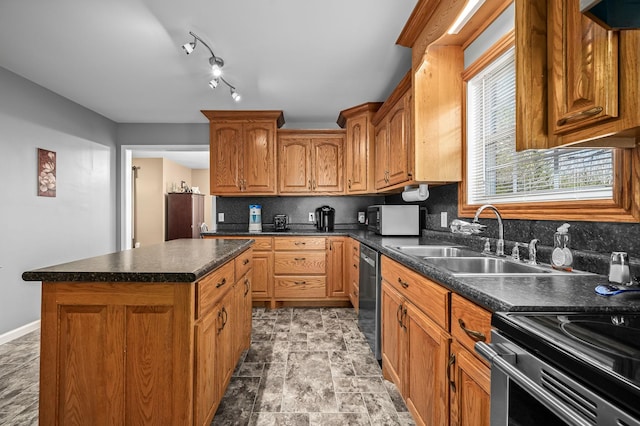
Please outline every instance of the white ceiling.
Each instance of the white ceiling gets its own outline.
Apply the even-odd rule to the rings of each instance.
[[[37,0],[36,0],[1,0],[0,5],[0,66],[20,75],[119,123],[202,123],[207,121],[199,111],[203,109],[283,109],[286,122],[293,127],[298,123],[335,123],[340,110],[365,102],[384,100],[411,66],[410,49],[394,44],[417,0]],[[221,85],[213,92],[209,87],[209,52],[200,43],[188,57],[180,46],[192,40],[189,31],[196,33],[225,61],[224,76],[243,95],[240,104],[233,101],[226,86]]]

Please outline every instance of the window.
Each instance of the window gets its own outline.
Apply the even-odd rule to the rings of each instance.
[[[511,47],[467,80],[467,200],[469,204],[532,202],[566,200],[611,200],[614,181],[613,172],[613,149],[568,149],[515,151],[515,110],[516,106],[515,85],[515,48]]]

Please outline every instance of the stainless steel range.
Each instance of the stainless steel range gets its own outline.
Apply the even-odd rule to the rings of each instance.
[[[476,350],[492,363],[491,384],[491,425],[603,425],[640,426],[640,313],[495,313],[492,319],[493,330],[491,344],[477,343]]]

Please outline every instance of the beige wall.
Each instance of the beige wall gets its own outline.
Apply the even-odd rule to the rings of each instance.
[[[205,223],[212,230],[211,217],[211,197],[209,193],[209,169],[191,169],[178,164],[170,160],[159,158],[132,158],[132,165],[142,167],[138,170],[137,189],[137,195],[135,201],[134,223],[135,241],[143,245],[157,244],[166,240],[166,194],[174,189],[179,190],[182,180],[190,187],[198,186],[201,193],[205,194]]]
[[[197,186],[202,194],[205,194],[204,205],[205,205],[204,214],[204,222],[206,223],[209,230],[213,230],[212,217],[212,196],[208,194],[210,194],[210,180],[209,169],[192,169],[192,186],[196,187]]]
[[[134,244],[147,245],[155,244],[164,241],[164,198],[165,188],[163,178],[163,158],[134,158],[131,165],[140,167],[137,172],[137,179],[135,180],[134,221]]]

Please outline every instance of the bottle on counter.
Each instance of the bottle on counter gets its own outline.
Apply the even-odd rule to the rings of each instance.
[[[556,229],[558,230],[554,235],[554,248],[552,252],[551,262],[553,266],[559,269],[572,270],[573,256],[569,247],[570,239],[568,232],[570,225],[565,223]]]

